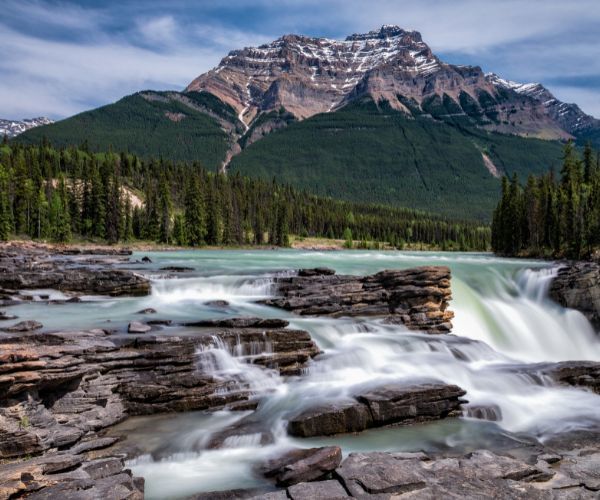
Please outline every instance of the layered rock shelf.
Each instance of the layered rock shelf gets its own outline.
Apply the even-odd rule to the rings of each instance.
[[[194,496],[194,500],[235,499],[307,500],[317,499],[376,498],[380,500],[391,500],[405,497],[422,499],[457,498],[480,499],[504,498],[530,500],[563,499],[597,499],[600,488],[600,445],[597,440],[587,443],[578,443],[583,449],[555,447],[533,447],[502,453],[481,450],[449,457],[420,452],[412,453],[390,453],[386,452],[352,453],[333,471],[322,480],[293,483],[285,489],[272,490],[266,489],[237,490],[205,493]],[[333,461],[334,452],[331,447],[318,450],[304,450],[308,460],[293,460],[298,451],[287,456],[291,472],[298,463],[299,477],[311,477],[306,469],[311,457],[316,457],[313,461],[314,475],[319,475],[321,471],[329,472],[328,467]]]
[[[254,353],[248,360],[258,365],[276,370],[283,374],[298,374],[310,358],[320,352],[307,333],[298,329],[238,328],[189,329],[190,336],[143,335],[127,338],[113,337],[103,330],[48,333],[0,334],[0,460],[42,456],[17,464],[0,465],[0,496],[11,497],[48,489],[46,498],[85,489],[90,494],[84,498],[101,498],[101,492],[110,490],[109,483],[129,494],[117,498],[141,498],[143,482],[137,481],[123,467],[122,457],[107,457],[99,463],[86,455],[89,451],[113,444],[99,437],[102,430],[123,420],[129,416],[178,411],[217,409],[248,400],[253,394],[245,381],[234,377],[219,377],[203,369],[199,358],[210,355],[210,347],[227,345],[241,355]]]
[[[311,407],[289,419],[288,432],[294,436],[309,437],[362,431],[370,428],[396,424],[407,424],[461,415],[460,405],[466,401],[460,398],[467,393],[459,387],[435,381],[400,384],[390,384],[374,388],[346,401],[323,404]]]
[[[78,295],[141,296],[150,294],[151,287],[148,279],[129,270],[117,269],[111,266],[119,262],[119,256],[124,254],[116,250],[108,253],[109,257],[99,257],[96,250],[91,253],[66,249],[60,252],[38,245],[27,248],[4,246],[0,249],[0,298],[7,301],[19,299],[18,290],[53,289]],[[82,257],[78,259],[62,257],[74,255]]]
[[[598,332],[600,329],[600,264],[593,262],[574,262],[566,265],[560,268],[557,275],[552,281],[549,292],[550,296],[557,302],[563,306],[578,310],[585,315]]]
[[[386,270],[370,276],[357,276],[335,275],[333,271],[328,269],[301,270],[297,276],[275,278],[275,286],[277,297],[264,302],[269,305],[287,310],[302,315],[313,315],[338,317],[347,316],[371,316],[384,317],[388,323],[401,324],[412,330],[421,330],[430,333],[448,333],[452,327],[451,321],[454,315],[448,308],[451,297],[451,277],[450,268],[443,266],[427,266],[403,270]]]

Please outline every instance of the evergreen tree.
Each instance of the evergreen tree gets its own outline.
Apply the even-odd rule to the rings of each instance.
[[[184,218],[186,239],[187,243],[192,246],[201,246],[205,244],[205,240],[207,233],[204,200],[203,194],[200,189],[200,184],[198,176],[193,175],[188,177],[185,192]]]
[[[8,172],[0,163],[0,240],[4,241],[8,240],[12,232],[12,214],[10,206],[9,191],[9,185],[10,185]]]

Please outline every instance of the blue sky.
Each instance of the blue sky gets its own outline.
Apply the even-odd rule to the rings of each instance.
[[[138,0],[102,1],[3,0],[0,4],[0,117],[17,119],[45,115],[56,119],[114,101],[125,95],[144,89],[182,89],[196,76],[215,66],[229,50],[267,42],[287,33],[343,38],[350,33],[370,31],[384,24],[395,24],[420,31],[424,39],[441,58],[450,63],[477,64],[506,78],[523,82],[540,81],[552,90],[559,99],[579,104],[585,111],[600,118],[600,0],[312,0],[144,1]]]

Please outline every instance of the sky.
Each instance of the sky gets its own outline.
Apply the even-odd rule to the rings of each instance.
[[[343,39],[347,34],[367,32],[388,23],[419,31],[436,54],[448,63],[478,65],[505,78],[521,82],[543,82],[560,100],[577,103],[587,113],[600,117],[600,0],[197,0],[129,0],[65,1],[43,0],[0,0],[0,118],[18,119],[41,116],[59,119],[108,103],[140,90],[182,89],[197,76],[215,66],[230,50],[269,42],[285,34],[292,33]]]

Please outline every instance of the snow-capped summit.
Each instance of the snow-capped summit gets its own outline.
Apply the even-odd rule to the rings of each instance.
[[[213,94],[236,110],[239,119],[247,130],[259,114],[283,108],[300,120],[319,113],[334,111],[359,98],[369,97],[377,103],[386,101],[391,107],[411,115],[418,114],[440,119],[462,116],[472,124],[499,132],[554,139],[570,138],[573,132],[597,121],[575,106],[562,103],[540,84],[521,84],[503,79],[494,74],[485,75],[480,67],[448,64],[438,58],[423,40],[419,32],[407,30],[395,25],[385,25],[376,30],[351,35],[342,40],[288,34],[268,44],[231,51],[215,68],[193,80],[185,91],[205,91]]]
[[[14,137],[30,129],[41,125],[45,125],[53,123],[53,120],[45,117],[37,117],[37,118],[18,120],[14,120],[0,119],[0,138],[5,135],[9,138]]]

